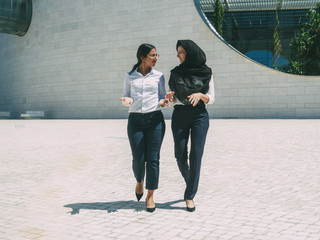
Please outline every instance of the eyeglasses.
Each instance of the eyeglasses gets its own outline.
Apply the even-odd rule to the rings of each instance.
[[[159,59],[159,54],[151,54],[149,55],[151,58],[155,58],[158,57]]]

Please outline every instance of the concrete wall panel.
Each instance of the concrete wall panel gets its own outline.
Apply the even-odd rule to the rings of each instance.
[[[79,0],[67,1],[33,0],[33,18],[28,33],[23,37],[0,34],[0,111],[10,111],[12,117],[19,118],[20,114],[29,110],[44,110],[47,118],[123,118],[127,116],[127,108],[123,108],[119,100],[121,96],[124,76],[136,62],[135,54],[139,45],[144,42],[155,44],[160,55],[156,69],[163,72],[168,81],[170,74],[170,70],[178,64],[175,47],[177,39],[192,39],[207,53],[207,65],[213,68],[216,91],[216,103],[208,108],[211,118],[320,118],[319,104],[320,77],[312,77],[298,76],[281,73],[251,61],[235,51],[219,39],[207,26],[199,14],[193,0],[125,0],[121,1],[105,0]],[[173,109],[164,109],[165,116],[169,118]]]

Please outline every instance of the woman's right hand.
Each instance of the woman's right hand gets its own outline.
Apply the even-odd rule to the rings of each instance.
[[[169,102],[174,102],[175,98],[174,96],[175,92],[173,91],[169,92],[168,92],[165,97]]]
[[[132,104],[133,100],[132,98],[128,97],[123,97],[125,98],[120,98],[121,101],[123,101],[123,106],[127,106]]]

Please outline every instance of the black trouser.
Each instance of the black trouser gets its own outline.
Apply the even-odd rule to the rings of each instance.
[[[132,152],[133,159],[132,164],[132,168],[137,182],[141,182],[144,178],[145,174],[145,167],[146,169],[146,189],[154,190],[158,188],[159,174],[159,160],[160,150],[165,131],[165,124],[162,112],[160,111],[154,111],[156,112],[144,113],[131,113],[129,114],[127,130],[128,135]]]
[[[186,106],[182,105],[176,105],[172,117],[172,130],[174,142],[175,155],[179,169],[186,183],[186,189],[183,197],[188,200],[192,200],[197,192],[199,182],[201,163],[207,133],[209,126],[209,118],[207,110],[204,106],[194,107],[190,105]],[[191,145],[188,165],[188,143],[189,135],[191,135]]]

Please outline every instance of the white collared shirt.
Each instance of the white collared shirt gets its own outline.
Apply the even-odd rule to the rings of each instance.
[[[159,100],[165,99],[166,92],[165,87],[165,79],[163,74],[157,70],[151,69],[150,73],[144,76],[139,72],[137,70],[138,68],[133,72],[131,74],[127,73],[124,79],[123,97],[129,97],[133,99],[132,105],[130,105],[129,112],[146,113],[155,111],[160,110]]]

